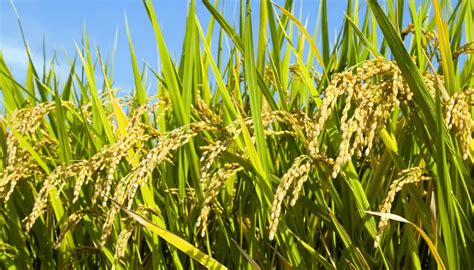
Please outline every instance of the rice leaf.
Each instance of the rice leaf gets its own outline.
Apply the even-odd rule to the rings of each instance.
[[[205,267],[209,269],[227,269],[226,267],[211,257],[207,255],[195,247],[191,244],[175,234],[155,224],[146,218],[126,208],[114,201],[115,204],[120,207],[120,209],[126,213],[135,220],[141,224],[146,228],[158,235],[168,243],[172,245],[180,250],[198,262]]]

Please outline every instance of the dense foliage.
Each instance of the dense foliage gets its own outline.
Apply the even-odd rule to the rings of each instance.
[[[0,89],[3,94],[5,109],[0,120],[0,267],[26,269],[110,268],[140,269],[251,268],[275,269],[347,268],[470,269],[474,268],[473,143],[474,120],[473,99],[474,3],[470,1],[423,1],[416,6],[414,1],[386,1],[383,10],[375,0],[347,2],[346,18],[334,44],[330,44],[328,36],[328,1],[320,0],[317,30],[312,35],[292,13],[293,0],[279,6],[267,0],[260,1],[260,17],[251,19],[250,4],[242,3],[236,28],[220,11],[219,5],[202,0],[212,18],[205,32],[196,16],[194,0],[190,0],[181,59],[172,61],[150,0],[143,3],[154,30],[160,62],[158,67],[141,66],[136,58],[130,31],[127,26],[134,85],[130,96],[118,96],[109,59],[102,59],[99,50],[91,50],[86,33],[71,62],[68,80],[60,81],[52,66],[46,66],[43,75],[30,59],[25,83],[14,78],[0,53]],[[149,80],[157,81],[157,89],[145,90]]]

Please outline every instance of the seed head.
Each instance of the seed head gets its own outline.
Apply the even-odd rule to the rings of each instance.
[[[398,178],[392,182],[389,188],[389,192],[380,206],[379,212],[384,213],[390,213],[393,201],[394,201],[396,193],[398,193],[405,185],[431,179],[431,177],[427,176],[424,169],[420,167],[414,167],[403,170],[398,173]],[[386,217],[381,217],[381,218],[378,224],[378,231],[376,236],[376,240],[373,246],[377,247],[380,243],[381,237],[385,228],[387,227],[389,219]]]

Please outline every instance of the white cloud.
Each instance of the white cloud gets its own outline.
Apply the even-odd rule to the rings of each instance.
[[[25,74],[28,66],[28,62],[26,50],[22,47],[17,47],[9,45],[2,44],[0,50],[7,65],[14,73],[24,71]],[[35,62],[34,58],[33,61]]]
[[[15,78],[21,83],[25,80],[26,74],[28,67],[28,58],[26,49],[22,46],[15,46],[8,44],[2,43],[0,47],[3,57],[14,78]],[[42,55],[30,50],[30,55],[34,65],[37,71],[39,76],[42,76],[44,60]],[[69,73],[69,66],[64,64],[55,64],[55,67],[54,67],[56,75],[61,77],[61,79],[65,79]],[[50,63],[50,59],[46,58],[48,67]]]

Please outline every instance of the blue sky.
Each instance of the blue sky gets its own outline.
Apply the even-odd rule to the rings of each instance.
[[[157,64],[157,54],[154,36],[145,10],[141,1],[132,0],[16,0],[14,2],[22,21],[24,30],[36,65],[42,65],[43,45],[43,39],[48,60],[56,49],[59,63],[58,70],[64,76],[68,70],[68,64],[65,53],[72,57],[75,53],[74,41],[80,43],[84,27],[86,25],[91,46],[98,46],[103,57],[112,52],[116,30],[118,31],[118,45],[115,60],[115,86],[120,88],[127,93],[132,89],[133,81],[124,21],[124,15],[126,11],[137,56],[141,63],[144,59],[155,68]],[[8,0],[0,0],[0,48],[8,65],[16,77],[22,80],[26,71],[26,56],[15,14]],[[178,58],[181,50],[184,34],[187,5],[188,0],[155,0],[154,4],[159,22],[164,33],[168,48],[174,57]],[[301,13],[303,19],[308,19],[308,28],[312,33],[318,10],[319,0],[295,0],[295,14]],[[343,20],[346,1],[340,0],[329,0],[328,12],[330,20],[329,31],[333,37]],[[229,21],[237,23],[237,16],[233,11],[238,9],[239,1],[233,0],[223,1],[225,14]],[[203,27],[207,27],[210,14],[200,1],[196,1],[197,5],[197,13]],[[254,12],[258,12],[258,1],[252,1]],[[279,4],[285,1],[274,1]]]

